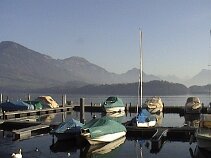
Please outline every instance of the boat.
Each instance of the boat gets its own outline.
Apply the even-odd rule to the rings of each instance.
[[[198,147],[204,149],[208,151],[211,151],[211,115],[209,114],[202,114],[200,117],[199,127],[196,131],[195,135],[197,142]]]
[[[56,136],[57,138],[57,140],[62,140],[75,139],[76,137],[81,135],[81,129],[84,124],[83,124],[76,120],[72,118],[65,122],[63,122],[55,129],[54,129],[50,132],[51,134]]]
[[[161,99],[160,97],[155,96],[153,97],[147,98],[143,105],[143,109],[144,108],[148,109],[149,112],[154,114],[155,113],[159,113],[163,111],[163,104],[164,104]]]
[[[199,98],[197,97],[188,97],[185,105],[185,113],[191,113],[192,114],[197,113],[201,113],[202,105],[202,104]]]
[[[40,96],[38,97],[34,100],[39,101],[40,101],[43,106],[43,108],[58,108],[59,106],[57,102],[50,96]]]
[[[118,112],[125,111],[125,107],[123,103],[122,99],[121,99],[117,97],[111,96],[109,97],[108,97],[104,103],[103,102],[102,106],[105,112],[111,113],[114,112]]]
[[[136,117],[132,119],[132,123],[134,126],[134,124],[138,127],[152,127],[156,125],[157,120],[155,116],[151,115],[151,114],[145,107],[144,109],[142,105],[143,95],[143,67],[142,69],[143,62],[142,42],[142,31],[140,31],[140,70],[139,75],[138,96],[137,112],[137,116]]]
[[[9,101],[5,102],[0,104],[0,109],[1,107],[2,111],[20,111],[29,110],[33,110],[35,109],[34,105],[26,103],[27,102],[21,101],[17,101],[15,102]]]
[[[115,121],[105,116],[101,118],[95,118],[93,119],[83,126],[81,131],[82,131],[81,135],[92,145],[103,143],[108,143],[116,140],[126,135],[126,128],[122,124]]]

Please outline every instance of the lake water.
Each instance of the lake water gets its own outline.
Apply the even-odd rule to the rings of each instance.
[[[161,149],[155,153],[151,149],[151,143],[149,138],[139,138],[139,140],[133,139],[128,139],[122,140],[121,145],[110,151],[98,152],[101,148],[92,149],[87,146],[82,146],[78,145],[71,141],[59,142],[49,134],[38,135],[26,140],[16,141],[12,141],[11,133],[6,131],[0,131],[0,158],[5,158],[10,157],[11,154],[21,148],[23,152],[23,158],[61,158],[65,157],[80,158],[87,158],[89,157],[96,158],[100,157],[105,158],[117,158],[130,157],[139,158],[144,157],[175,158],[181,157],[186,158],[199,157],[208,157],[211,153],[198,149],[196,143],[189,144],[189,142],[179,141],[165,141]],[[159,116],[160,125],[168,127],[168,126],[179,127],[183,126],[185,124],[191,125],[195,125],[194,121],[198,121],[199,117],[193,118],[181,116],[178,114],[166,114]],[[71,112],[65,113],[53,114],[31,119],[34,119],[45,122],[61,122],[64,117],[67,121],[71,117],[76,119],[80,118],[80,112]],[[98,104],[103,102],[108,96],[67,96],[67,100],[70,100],[77,104],[79,102],[79,98],[84,97],[86,104],[94,103]],[[161,96],[164,103],[169,106],[180,106],[185,104],[188,95],[183,96]],[[130,103],[133,105],[137,105],[137,97],[133,96],[118,96],[126,103]],[[210,96],[202,95],[204,96],[198,96],[206,107],[211,100]],[[86,121],[88,121],[95,115],[100,118],[103,115],[100,113],[86,113],[85,116]],[[15,100],[20,99],[25,100],[27,97],[27,95],[23,95],[15,96],[10,95],[10,100]],[[133,114],[128,114],[119,119],[123,122],[131,119],[135,116],[134,112]],[[57,102],[61,103],[61,95],[51,95]],[[38,95],[31,95],[32,99]],[[38,151],[34,150],[38,148]]]

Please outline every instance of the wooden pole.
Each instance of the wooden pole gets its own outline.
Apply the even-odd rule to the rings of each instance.
[[[84,114],[85,110],[84,105],[85,98],[80,98],[80,121],[81,123],[85,123]]]
[[[67,102],[66,95],[67,94],[64,94],[64,104],[65,106]]]
[[[4,102],[3,101],[3,94],[1,92],[0,97],[0,103]]]
[[[29,93],[28,95],[28,101],[32,100],[31,99],[31,97]]]

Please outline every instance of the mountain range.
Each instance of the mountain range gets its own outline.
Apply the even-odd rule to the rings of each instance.
[[[86,85],[91,84],[101,85],[106,84],[113,84],[132,83],[137,82],[139,71],[138,69],[134,68],[124,73],[120,74],[109,72],[105,69],[101,67],[90,62],[83,58],[74,56],[66,59],[55,59],[47,55],[37,52],[19,44],[11,41],[4,41],[0,43],[0,86],[1,90],[8,89],[33,89],[68,86],[71,88],[79,88]],[[205,85],[210,83],[209,78],[211,78],[211,70],[203,70],[196,75],[192,78],[186,81],[183,81],[174,76],[161,77],[144,73],[143,74],[144,82],[148,82],[154,80],[166,80],[170,82],[175,82],[183,84],[187,86],[194,85]]]

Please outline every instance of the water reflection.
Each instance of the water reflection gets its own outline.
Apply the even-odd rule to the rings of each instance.
[[[50,150],[55,153],[60,152],[67,153],[67,155],[72,155],[72,154],[77,152],[80,151],[80,157],[83,158],[102,157],[100,156],[106,157],[110,157],[111,155],[115,155],[115,153],[125,141],[127,137],[123,137],[119,139],[109,143],[104,143],[96,145],[91,145],[84,143],[78,140],[58,141],[55,144],[54,141],[50,147]]]
[[[198,128],[199,126],[200,114],[186,114],[184,115],[185,121],[185,123],[184,124],[190,127],[193,127]]]
[[[96,145],[87,145],[84,150],[82,157],[86,158],[99,157],[111,157],[112,154],[112,157],[116,157],[114,156],[118,149],[120,149],[121,145],[125,142],[126,138],[127,137],[123,137],[119,139],[109,143],[105,143]]]
[[[208,151],[198,147],[197,145],[194,150],[194,152],[192,148],[189,149],[189,150],[191,157],[192,158],[210,158],[211,152]]]

